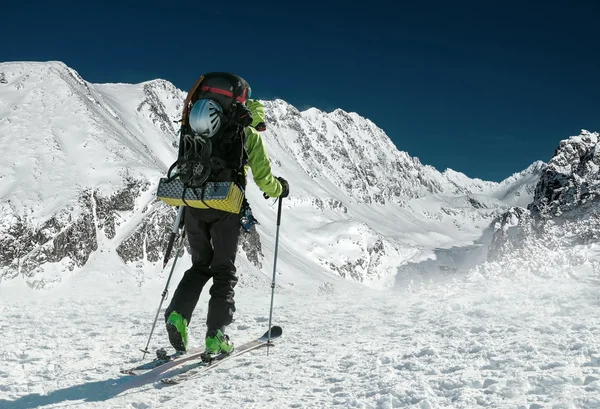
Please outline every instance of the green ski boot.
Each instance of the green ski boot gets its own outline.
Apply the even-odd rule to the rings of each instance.
[[[188,321],[175,311],[173,311],[169,316],[166,323],[166,327],[171,345],[172,345],[177,352],[184,352],[187,350],[188,338],[188,330],[187,332]]]
[[[223,333],[220,329],[215,329],[211,330],[208,330],[206,337],[205,344],[206,346],[205,353],[211,355],[217,355],[223,353],[229,354],[229,353],[233,352],[234,346],[227,335]]]

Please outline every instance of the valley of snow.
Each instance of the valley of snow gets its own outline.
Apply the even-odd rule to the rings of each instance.
[[[375,290],[341,281],[309,290],[278,289],[275,296],[274,323],[283,327],[284,335],[268,353],[263,349],[229,361],[202,377],[179,385],[165,386],[158,382],[161,376],[173,375],[176,370],[152,377],[119,375],[119,369],[140,362],[163,286],[160,280],[138,287],[124,280],[120,283],[100,272],[83,272],[56,291],[40,292],[11,283],[0,286],[0,407],[4,409],[57,408],[280,408],[591,408],[600,408],[600,298],[596,287],[565,278],[522,277],[518,280],[482,279],[476,276],[437,286]],[[236,320],[229,328],[230,337],[240,344],[266,331],[271,291],[267,283],[263,286],[242,288],[238,291]],[[207,297],[203,294],[191,325],[191,345],[201,345]],[[150,347],[168,346],[165,328],[159,324]]]
[[[263,133],[275,174],[290,180],[291,197],[284,200],[277,266],[274,324],[283,326],[283,336],[269,352],[258,350],[225,363],[205,376],[178,386],[162,387],[157,378],[120,376],[119,369],[140,361],[173,259],[163,271],[161,263],[174,211],[155,199],[156,183],[175,159],[179,113],[185,93],[163,79],[140,84],[90,84],[63,63],[0,63],[0,136],[5,158],[0,165],[0,409],[79,407],[88,408],[400,408],[600,408],[599,296],[600,270],[597,243],[590,239],[569,249],[539,246],[522,260],[500,255],[487,261],[490,244],[501,239],[510,244],[513,227],[527,221],[520,211],[531,203],[547,164],[539,161],[499,183],[473,179],[449,169],[442,173],[397,149],[385,133],[369,120],[341,110],[328,113],[313,109],[301,112],[282,100],[265,101],[268,130]],[[243,236],[237,260],[240,281],[236,289],[237,313],[228,333],[238,345],[265,332],[269,313],[277,205],[263,197],[249,177],[248,197],[259,223],[255,233]],[[191,345],[201,346],[209,282],[191,322]],[[149,349],[169,346],[164,327],[160,320]],[[191,262],[187,253],[177,261],[171,292]],[[584,134],[586,149],[595,149],[597,135]],[[565,241],[576,235],[568,230]]]

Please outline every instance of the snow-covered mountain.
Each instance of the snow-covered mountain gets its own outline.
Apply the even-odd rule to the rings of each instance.
[[[185,95],[166,81],[152,81],[135,86],[117,85],[95,86],[86,82],[73,70],[61,63],[5,63],[0,66],[4,81],[0,86],[0,128],[4,157],[0,170],[1,247],[0,256],[3,277],[27,276],[33,285],[41,285],[58,277],[64,270],[84,266],[92,252],[108,249],[106,243],[115,243],[114,249],[126,248],[129,234],[141,223],[143,207],[152,203],[151,181],[161,176],[174,159],[173,153],[177,138],[173,121]],[[157,259],[154,255],[157,242],[147,247],[149,259]]]
[[[598,133],[582,130],[581,134],[561,141],[548,165],[542,174],[539,182],[536,187],[534,200],[528,208],[537,216],[546,219],[563,215],[572,216],[580,216],[588,212],[595,212],[600,194],[600,148],[598,144]],[[568,213],[578,209],[577,215],[569,215]]]
[[[31,286],[42,287],[60,280],[67,270],[73,272],[91,261],[100,267],[106,259],[118,257],[143,280],[145,270],[158,268],[175,211],[154,198],[157,184],[177,155],[177,123],[185,93],[163,79],[137,84],[91,84],[63,63],[0,63],[0,135],[5,157],[0,167],[0,280],[23,276]],[[339,109],[329,113],[313,109],[301,112],[283,100],[265,101],[268,129],[263,133],[276,175],[285,176],[291,183],[291,197],[285,201],[280,254],[284,265],[281,281],[285,286],[298,283],[297,274],[318,283],[337,276],[367,283],[395,277],[398,267],[412,260],[433,257],[435,249],[471,244],[480,238],[493,219],[511,207],[531,202],[537,180],[546,167],[540,162],[500,183],[477,180],[449,169],[442,173],[397,149],[386,134],[369,120]],[[244,237],[240,250],[241,273],[250,281],[264,277],[272,260],[275,206],[264,200],[256,187],[250,182],[248,197],[260,224],[256,233]]]
[[[561,141],[549,163],[543,168],[536,187],[533,200],[526,207],[515,207],[510,209],[495,222],[493,235],[488,256],[490,262],[479,267],[478,271],[509,271],[528,272],[539,275],[569,274],[577,266],[588,263],[595,279],[600,278],[600,266],[597,261],[597,247],[600,242],[600,214],[599,210],[600,188],[600,154],[598,154],[598,133],[582,130],[581,134]],[[516,270],[515,263],[521,267]]]
[[[338,110],[327,114],[312,108],[302,113],[282,100],[266,101],[269,129],[263,135],[272,158],[274,173],[291,181],[291,197],[284,200],[275,303],[269,305],[276,207],[250,182],[249,199],[261,224],[241,241],[238,260],[241,292],[236,291],[236,320],[226,331],[237,346],[264,332],[272,305],[274,323],[285,328],[269,354],[259,350],[225,361],[211,373],[178,386],[159,387],[158,381],[186,369],[186,363],[132,377],[118,374],[118,369],[140,364],[140,347],[168,348],[168,337],[162,324],[148,337],[167,272],[159,268],[175,211],[154,198],[158,181],[175,158],[177,143],[176,123],[185,93],[164,80],[135,84],[90,84],[63,63],[0,63],[0,141],[4,150],[0,168],[0,403],[2,409],[73,407],[82,408],[195,408],[199,406],[258,408],[547,408],[600,408],[600,366],[597,286],[600,282],[597,210],[597,134],[588,132],[563,140],[549,164],[538,162],[498,184],[475,179],[449,169],[442,173],[397,149],[380,129],[363,117]],[[208,291],[204,291],[190,326],[190,346],[202,348]],[[187,255],[176,266],[173,284],[190,265]],[[437,274],[435,286],[427,280]]]

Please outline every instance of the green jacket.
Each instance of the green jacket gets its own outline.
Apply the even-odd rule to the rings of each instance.
[[[264,107],[262,103],[258,100],[248,99],[246,105],[251,112],[253,118],[252,127],[255,128],[261,123],[264,124],[265,122],[265,118]]]
[[[253,178],[260,190],[270,197],[279,197],[282,192],[282,187],[280,182],[273,175],[271,169],[271,163],[267,153],[265,144],[260,133],[252,127],[246,127],[246,148],[248,155],[248,161],[245,170],[247,176],[249,167],[252,172]]]

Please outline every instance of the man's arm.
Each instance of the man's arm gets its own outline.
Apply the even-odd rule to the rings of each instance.
[[[246,104],[252,114],[253,118],[252,127],[261,132],[266,130],[264,108],[263,104],[259,101],[250,99]]]
[[[271,164],[262,138],[258,131],[250,127],[246,128],[246,146],[248,154],[248,165],[252,172],[254,181],[261,190],[270,197],[279,197],[282,192],[282,187],[280,182],[273,175],[271,169]]]

